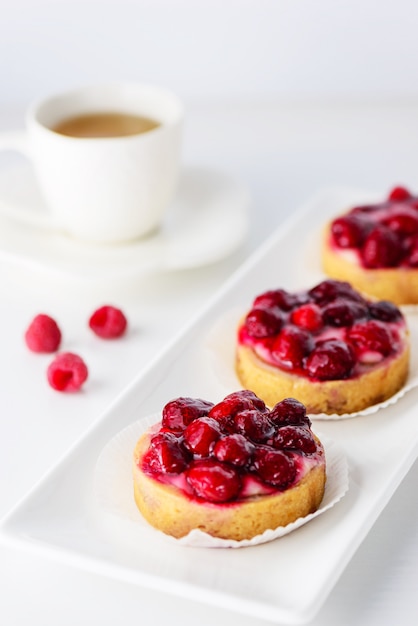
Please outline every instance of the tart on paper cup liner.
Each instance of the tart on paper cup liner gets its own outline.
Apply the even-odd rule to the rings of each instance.
[[[288,534],[333,507],[347,492],[349,483],[347,462],[343,452],[334,442],[321,438],[325,451],[327,480],[323,499],[318,510],[285,526],[266,531],[262,534],[247,540],[238,541],[217,538],[196,529],[180,539],[169,536],[151,527],[142,516],[135,504],[133,492],[132,465],[133,451],[139,437],[151,426],[160,420],[160,416],[155,414],[144,418],[124,429],[111,439],[102,451],[96,463],[94,482],[95,496],[99,513],[113,518],[112,530],[116,533],[119,529],[123,536],[123,542],[134,545],[138,543],[138,537],[150,529],[177,545],[214,548],[234,548],[250,546],[268,542]]]
[[[212,370],[227,394],[242,386],[235,372],[235,357],[237,328],[242,315],[242,310],[235,309],[228,312],[215,323],[205,340],[204,347],[208,355]],[[312,420],[340,420],[375,414],[386,407],[393,405],[407,393],[418,386],[418,316],[410,312],[403,311],[410,333],[411,356],[409,373],[407,381],[401,389],[388,399],[356,412],[341,414],[330,414],[322,413],[308,414]]]

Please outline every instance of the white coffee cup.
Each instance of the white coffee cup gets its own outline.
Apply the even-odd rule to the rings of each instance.
[[[97,243],[116,243],[130,241],[150,233],[161,224],[166,210],[175,193],[179,174],[183,106],[174,94],[157,86],[129,83],[86,87],[49,97],[31,106],[26,114],[26,131],[8,132],[0,135],[0,150],[15,150],[22,153],[32,161],[48,211],[46,215],[34,215],[33,211],[2,207],[8,214],[32,224],[61,230],[79,239]],[[90,138],[63,135],[53,130],[60,121],[74,116],[109,112],[136,115],[154,119],[160,125],[146,132],[124,136]]]

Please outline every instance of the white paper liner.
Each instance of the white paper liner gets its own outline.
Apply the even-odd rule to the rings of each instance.
[[[399,305],[399,307],[403,314],[405,315],[418,313],[418,304],[405,304],[403,305]]]
[[[216,323],[209,333],[204,346],[207,353],[213,370],[218,380],[224,389],[225,395],[243,388],[235,372],[235,357],[237,328],[242,315],[242,310],[230,310],[220,319]],[[418,316],[412,312],[402,310],[410,331],[411,358],[408,378],[404,386],[395,394],[387,400],[368,407],[360,411],[342,414],[329,414],[321,413],[309,415],[312,420],[340,420],[375,414],[382,409],[394,404],[407,393],[418,386]]]
[[[112,523],[112,533],[123,533],[124,544],[131,542],[132,546],[137,545],[145,526],[149,528],[148,524],[139,512],[134,501],[132,472],[133,452],[138,438],[152,425],[160,420],[160,415],[150,415],[127,427],[110,440],[101,453],[96,463],[94,482],[95,494],[100,512],[104,515],[108,515],[121,522],[120,528]],[[236,548],[250,546],[268,542],[288,534],[331,508],[344,496],[348,489],[348,470],[345,455],[333,441],[320,437],[325,450],[327,477],[324,497],[318,510],[285,526],[270,530],[249,540],[238,541],[215,538],[197,529],[179,540],[155,530],[167,540],[183,546],[214,548]],[[129,526],[121,523],[125,521],[135,522]]]

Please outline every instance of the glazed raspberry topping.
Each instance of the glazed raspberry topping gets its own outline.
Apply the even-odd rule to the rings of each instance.
[[[186,479],[198,497],[211,502],[226,502],[236,497],[241,485],[240,476],[235,468],[224,463],[211,459],[198,460],[191,464],[186,473]]]
[[[269,416],[270,420],[277,426],[280,426],[289,424],[293,425],[310,426],[311,422],[306,414],[306,408],[301,402],[293,398],[287,398],[276,404],[270,412]]]
[[[266,482],[280,489],[284,489],[293,482],[296,476],[296,466],[293,458],[280,449],[273,449],[266,447],[259,447],[255,453],[254,465],[260,477]]]
[[[242,434],[232,434],[224,436],[218,440],[213,449],[214,456],[219,460],[240,467],[244,466],[249,463],[251,456],[254,451],[254,444]]]
[[[38,314],[31,322],[25,333],[25,341],[28,348],[32,351],[38,353],[51,353],[58,350],[62,337],[60,329],[54,319],[45,314]]]
[[[345,215],[337,218],[331,223],[331,243],[335,248],[349,250],[355,253],[359,264],[365,268],[372,269],[399,267],[418,267],[418,197],[414,197],[408,190],[402,187],[395,187],[389,194],[387,200],[373,205],[355,207]]]
[[[246,325],[250,330],[252,335],[256,337],[266,337],[277,334],[281,328],[282,324],[282,316],[280,315],[280,311],[273,308],[255,308],[247,314]]]
[[[181,444],[180,440],[173,433],[167,432],[160,432],[152,438],[150,445],[150,449],[147,456],[147,463],[150,470],[159,472],[178,473],[182,471],[187,467],[188,459],[188,452]]]
[[[308,331],[297,328],[293,326],[289,325],[280,332],[272,343],[270,349],[273,357],[276,362],[284,368],[289,369],[296,367],[302,367],[305,357],[310,353],[314,346],[311,335]],[[247,330],[248,335],[250,335]]]
[[[295,308],[292,312],[290,318],[292,323],[299,327],[312,331],[319,330],[323,325],[322,311],[318,305],[314,303],[308,303]]]
[[[323,448],[313,436],[304,405],[291,397],[280,402],[270,411],[261,400],[250,391],[242,390],[229,395],[216,405],[199,399],[181,397],[171,401],[163,408],[163,415],[173,414],[175,408],[184,417],[174,422],[174,429],[170,429],[164,419],[151,437],[149,446],[142,459],[141,470],[161,482],[177,486],[190,498],[219,504],[239,501],[248,497],[271,494],[291,487],[298,481],[314,466],[325,462]]]
[[[167,429],[173,432],[182,432],[189,423],[196,418],[206,416],[214,403],[210,403],[203,400],[186,397],[181,397],[168,403],[164,406],[162,414],[162,426]]]
[[[346,282],[331,280],[325,280],[308,291],[304,291],[286,299],[286,309],[281,309],[275,300],[273,291],[267,292],[269,298],[264,298],[263,294],[255,298],[252,309],[240,327],[238,334],[238,341],[254,350],[258,357],[274,367],[317,381],[338,380],[356,376],[386,358],[397,355],[403,344],[406,327],[405,321],[399,309],[388,301],[371,302],[365,299]],[[268,311],[267,300],[276,313],[278,308],[282,323],[278,333],[261,336],[253,333],[253,327],[246,322],[252,313],[259,310],[258,305],[262,303],[264,312]],[[283,300],[283,290],[278,291]],[[289,304],[294,301],[293,309]]]
[[[345,342],[337,339],[328,339],[318,341],[306,360],[306,369],[309,376],[314,379],[327,380],[343,379],[348,377],[351,373],[355,364],[355,355],[351,346]]]
[[[193,420],[185,429],[183,433],[184,439],[184,444],[191,453],[201,456],[205,456],[209,455],[221,435],[221,429],[219,423],[213,418],[203,416],[198,419]]]

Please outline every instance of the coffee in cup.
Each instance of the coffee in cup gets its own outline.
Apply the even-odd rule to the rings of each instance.
[[[26,116],[26,132],[3,133],[0,137],[0,149],[14,149],[25,154],[32,161],[48,210],[48,215],[39,220],[39,225],[44,224],[86,241],[100,243],[123,243],[149,234],[159,226],[175,193],[179,176],[183,106],[177,97],[169,91],[155,86],[129,83],[123,83],[81,88],[49,97],[31,106]],[[34,222],[33,214],[21,212],[16,212],[16,218]]]

